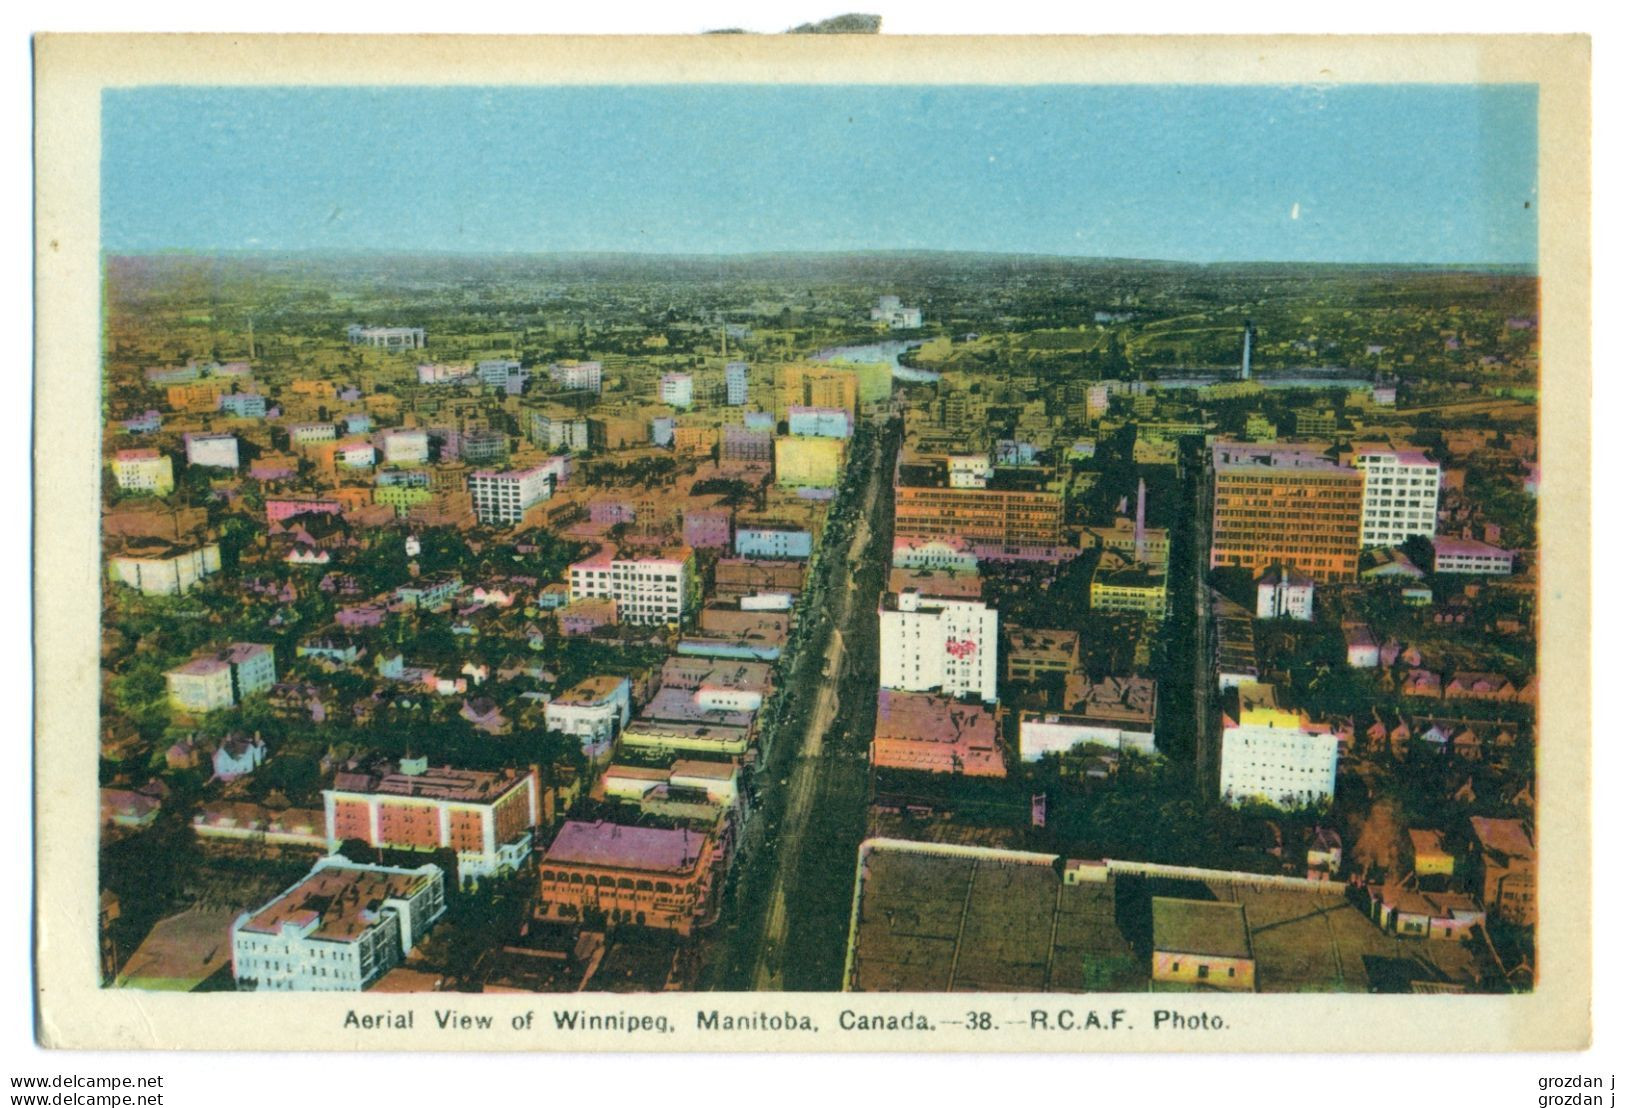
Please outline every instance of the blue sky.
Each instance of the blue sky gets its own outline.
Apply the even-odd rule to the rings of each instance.
[[[949,249],[1206,261],[1248,260],[1533,264],[1536,258],[1536,89],[1532,86],[1411,86],[1285,87],[1191,86],[725,86],[514,88],[144,88],[107,91],[103,107],[103,249],[117,253],[175,250],[625,251],[671,253]]]

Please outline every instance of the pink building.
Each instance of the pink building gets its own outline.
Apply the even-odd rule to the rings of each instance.
[[[600,496],[592,499],[588,506],[588,516],[591,523],[612,525],[635,522],[636,514],[629,498],[612,496]]]
[[[767,429],[753,429],[738,425],[728,425],[723,428],[718,460],[725,463],[730,462],[771,465],[773,458],[773,432]]]
[[[684,513],[683,522],[683,541],[685,545],[697,549],[728,549],[732,542],[732,510],[725,508],[715,508],[691,510]]]
[[[361,604],[340,608],[335,614],[335,621],[341,628],[352,629],[381,626],[387,611],[384,606],[376,604]]]
[[[338,500],[326,498],[298,498],[290,497],[266,499],[265,505],[268,522],[277,523],[296,515],[309,513],[341,515],[342,507]]]

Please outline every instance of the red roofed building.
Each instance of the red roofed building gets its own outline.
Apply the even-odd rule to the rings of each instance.
[[[1534,924],[1536,914],[1535,847],[1524,824],[1519,820],[1476,817],[1471,818],[1474,862],[1480,877],[1480,900],[1492,913],[1502,919],[1519,924]]]
[[[1460,671],[1455,674],[1444,690],[1444,699],[1481,699],[1497,701],[1511,701],[1517,699],[1518,691],[1515,685],[1502,674]]]
[[[430,852],[444,848],[456,850],[461,877],[480,877],[517,868],[532,850],[531,829],[540,822],[540,789],[535,771],[517,774],[428,767],[426,758],[404,758],[396,765],[386,763],[373,772],[340,771],[324,796],[328,848],[335,851],[345,840],[356,839],[383,848]]]
[[[998,747],[993,715],[985,707],[927,693],[912,693],[883,688],[879,691],[878,710],[871,759],[875,767],[982,776],[1004,777],[1006,772],[1003,757]]]
[[[539,893],[544,917],[573,921],[600,913],[609,924],[632,924],[675,931],[684,936],[715,921],[718,907],[713,888],[714,843],[709,835],[691,830],[621,825],[601,820],[592,822],[566,821],[540,863]]]

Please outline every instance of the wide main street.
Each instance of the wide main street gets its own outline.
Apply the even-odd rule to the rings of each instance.
[[[811,849],[832,847],[831,827],[813,826],[832,816],[843,819],[839,840],[850,839],[854,848],[841,873],[855,865],[855,846],[862,833],[862,807],[825,809],[821,799],[833,789],[850,799],[867,787],[866,765],[847,747],[826,750],[826,741],[839,721],[860,708],[850,688],[856,684],[872,698],[877,672],[875,610],[885,573],[863,572],[875,558],[889,564],[890,510],[881,498],[889,493],[898,437],[889,424],[872,424],[865,429],[867,443],[860,475],[845,491],[811,572],[799,617],[807,626],[783,675],[782,708],[760,773],[760,808],[747,830],[741,879],[734,895],[738,911],[722,940],[720,973],[723,987],[769,991],[798,987],[785,979],[799,968],[785,963],[791,929],[805,924],[806,913],[792,909]],[[850,901],[849,890],[841,905],[819,905],[817,915],[845,919]],[[830,950],[829,962],[839,966],[839,951]],[[805,951],[799,937],[794,949]]]

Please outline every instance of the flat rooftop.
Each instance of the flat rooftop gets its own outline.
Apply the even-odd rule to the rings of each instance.
[[[692,870],[705,847],[706,836],[684,829],[670,829],[624,825],[602,821],[567,821],[544,855],[543,864],[572,864],[642,872],[686,873]]]
[[[386,899],[406,899],[420,891],[433,877],[417,871],[354,867],[329,862],[254,914],[241,929],[264,934],[277,934],[285,923],[300,926],[316,924],[307,937],[335,942],[354,941],[375,923]]]
[[[598,675],[584,679],[556,698],[554,702],[563,705],[589,706],[599,704],[618,693],[616,692],[628,683],[625,677],[606,675]]]
[[[396,765],[378,772],[339,772],[334,778],[333,792],[368,794],[470,802],[490,802],[508,792],[525,778],[520,776],[495,772],[458,769],[447,766],[431,767],[418,774],[402,773]]]
[[[1155,897],[1152,902],[1153,947],[1155,951],[1231,958],[1251,958],[1251,949],[1244,907],[1234,902]]]
[[[1067,713],[1091,718],[1150,725],[1155,722],[1157,706],[1157,684],[1154,679],[1132,676],[1108,676],[1097,682],[1091,681],[1084,674],[1068,674],[1064,685],[1063,706]]]
[[[1018,657],[1030,660],[1045,659],[1055,662],[1070,662],[1076,657],[1079,641],[1079,633],[1075,630],[1032,628],[1010,624],[1006,626],[1007,659]]]
[[[995,737],[993,714],[981,706],[962,702],[949,697],[927,693],[914,693],[882,688],[878,692],[875,738],[954,743],[969,741],[977,745],[992,745]]]
[[[911,589],[926,597],[941,597],[980,600],[982,596],[982,580],[976,572],[938,569],[912,569],[898,567],[890,571],[887,589],[889,593],[899,593]]]
[[[639,721],[687,723],[706,723],[735,728],[748,728],[754,716],[753,712],[741,710],[709,709],[696,703],[694,690],[680,688],[661,688],[637,715]]]
[[[767,663],[679,656],[670,656],[662,665],[661,682],[663,687],[690,689],[704,688],[764,692],[772,685],[772,667]]]
[[[1472,987],[1475,978],[1472,952],[1459,943],[1403,939],[1383,932],[1344,897],[1341,886],[1279,885],[1238,874],[1192,869],[1150,874],[1133,871],[1134,863],[1106,862],[1105,879],[1064,885],[1057,857],[1026,852],[872,839],[865,843],[845,987],[850,991],[1152,992],[1150,973],[1155,899],[1213,902],[1229,919],[1244,919],[1260,992],[1358,992],[1414,990],[1446,982]],[[1157,982],[1153,991],[1189,991],[1192,987]]]
[[[218,672],[229,665],[240,664],[264,652],[270,651],[270,647],[261,644],[235,643],[223,648],[196,656],[187,662],[167,672],[173,674],[200,676]]]

